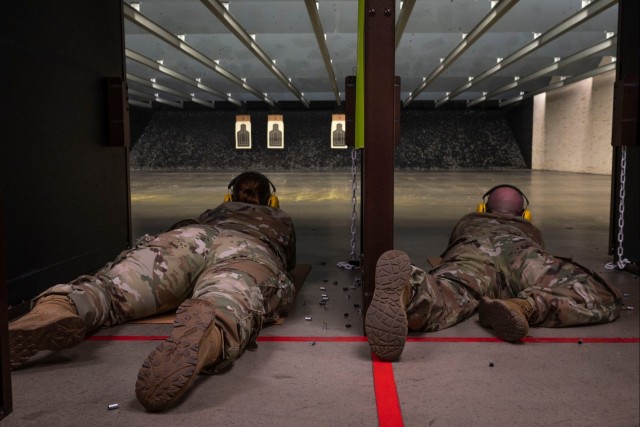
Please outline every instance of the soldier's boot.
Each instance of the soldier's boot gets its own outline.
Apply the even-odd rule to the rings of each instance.
[[[365,330],[371,350],[380,360],[391,361],[398,359],[403,351],[408,331],[406,308],[412,296],[412,291],[410,280],[412,269],[409,256],[402,251],[391,250],[382,254],[376,263],[375,280],[375,288],[371,303],[367,311],[365,319]]]
[[[184,301],[177,311],[171,336],[150,353],[140,369],[135,387],[136,395],[141,404],[149,411],[162,411],[175,405],[190,387],[202,369],[212,365],[219,360],[222,354],[222,334],[220,330],[215,324],[215,310],[213,304],[203,299],[192,299]]]
[[[10,365],[12,369],[20,368],[32,357],[38,352],[48,350],[48,351],[64,349],[74,346],[82,342],[86,334],[86,324],[78,315],[74,304],[69,297],[62,295],[49,295],[39,299],[31,311],[9,324]]]
[[[479,321],[482,326],[493,329],[498,337],[506,341],[514,342],[522,339],[527,335],[529,328],[529,322],[534,318],[536,311],[534,307],[524,299],[517,298],[500,300],[501,299],[491,299],[487,297],[483,297],[480,302],[479,309]]]

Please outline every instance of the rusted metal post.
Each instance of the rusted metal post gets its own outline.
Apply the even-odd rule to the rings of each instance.
[[[395,3],[391,0],[366,0],[365,5],[364,30],[364,62],[365,78],[363,171],[363,216],[362,221],[363,243],[363,263],[362,267],[363,301],[365,312],[371,301],[375,285],[375,265],[378,258],[385,251],[393,248],[394,205],[394,170],[395,124],[396,99],[395,91]]]
[[[637,19],[640,13],[640,5],[637,0],[620,0],[618,4],[618,37],[615,86],[613,103],[612,134],[613,155],[609,247],[610,253],[614,254],[614,259],[619,262],[619,244],[623,249],[623,257],[637,266],[640,262],[640,242],[637,238],[640,232],[640,173],[638,173],[640,162],[640,130],[638,125],[640,114],[640,58],[638,54],[638,45],[640,41],[640,31],[637,24]],[[626,167],[625,191],[623,217],[620,219],[620,209],[622,181],[621,177],[623,149]],[[619,242],[619,220],[624,224],[623,235],[623,244]]]

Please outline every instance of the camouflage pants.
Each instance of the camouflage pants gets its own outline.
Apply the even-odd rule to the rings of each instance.
[[[283,271],[271,249],[260,240],[243,234],[201,225],[191,225],[155,236],[145,236],[139,240],[134,248],[122,252],[114,262],[106,265],[95,276],[82,276],[67,284],[56,285],[37,297],[53,294],[67,295],[73,300],[80,316],[84,319],[89,331],[119,324],[176,309],[186,298],[200,298],[210,300],[216,308],[216,322],[223,332],[225,361],[232,362],[258,334],[264,322],[275,321],[293,300],[294,285]]]
[[[618,291],[610,287],[600,278],[591,274],[581,266],[550,255],[526,238],[505,235],[490,238],[467,241],[450,248],[445,255],[441,264],[427,273],[415,267],[411,279],[415,292],[407,310],[409,329],[417,331],[435,331],[452,326],[473,315],[482,296],[501,299],[514,298],[524,298],[538,311],[530,324],[547,327],[561,327],[610,322],[618,317],[621,307],[621,296]]]

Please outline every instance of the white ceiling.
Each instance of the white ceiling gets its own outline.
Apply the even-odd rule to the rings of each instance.
[[[275,106],[286,101],[300,102],[306,106],[317,101],[327,101],[339,106],[344,102],[344,78],[356,73],[358,0],[231,0],[223,3],[216,0],[126,0],[124,4],[127,69],[130,103],[155,105],[153,101],[181,107],[188,100],[215,108],[215,102],[230,101],[239,107],[246,102],[259,101]],[[617,2],[613,0],[501,0],[408,0],[402,7],[396,0],[396,73],[401,79],[401,100],[405,106],[417,101],[432,101],[439,107],[450,100],[469,101],[469,105],[481,105],[484,99],[507,104],[548,89],[549,85],[562,79],[569,83],[615,67],[610,61],[616,54]],[[488,23],[492,11],[507,11],[493,21]],[[253,46],[258,56],[247,47],[249,35],[255,35]],[[315,15],[320,33],[316,36],[312,19]],[[323,43],[330,63],[323,61]],[[503,58],[502,67],[496,58]]]

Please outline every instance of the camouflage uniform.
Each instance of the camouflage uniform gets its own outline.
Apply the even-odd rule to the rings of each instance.
[[[216,307],[216,322],[223,332],[224,348],[223,365],[231,362],[240,355],[246,346],[254,341],[264,322],[276,321],[293,301],[294,286],[287,274],[295,265],[295,231],[291,219],[284,211],[265,206],[236,202],[229,202],[204,212],[196,224],[184,226],[155,236],[144,235],[133,248],[122,252],[113,263],[109,263],[93,276],[82,276],[67,284],[56,285],[40,295],[35,299],[51,294],[66,295],[73,300],[80,316],[85,322],[89,331],[122,323],[175,309],[187,298],[200,298],[210,300]]]
[[[462,218],[455,227],[450,237],[448,248],[442,256],[443,262],[427,273],[413,266],[412,280],[414,294],[407,308],[408,324],[412,331],[435,331],[452,326],[472,315],[478,306],[480,299],[484,296],[494,299],[522,298],[527,300],[537,311],[529,324],[547,327],[560,327],[610,322],[618,317],[621,307],[621,294],[578,264],[546,254],[540,231],[529,222],[521,218],[506,218],[486,213],[471,213]]]

